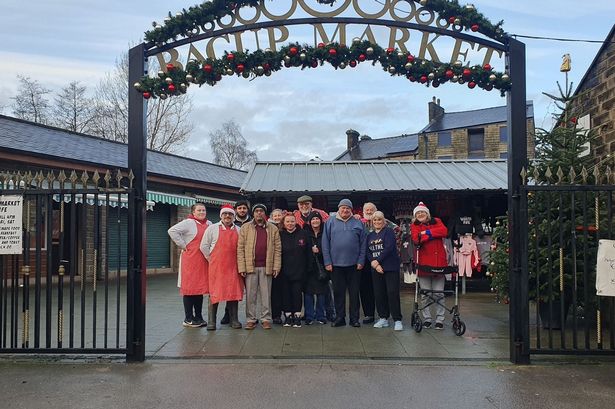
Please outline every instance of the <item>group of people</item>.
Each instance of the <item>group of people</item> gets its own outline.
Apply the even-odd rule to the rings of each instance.
[[[227,303],[221,324],[230,324],[232,328],[243,328],[238,318],[238,302],[243,299],[245,288],[246,310],[245,329],[254,330],[259,324],[266,330],[276,324],[297,328],[306,325],[331,323],[332,327],[347,326],[346,294],[348,294],[348,323],[354,327],[361,327],[360,308],[364,312],[363,324],[372,324],[376,329],[389,327],[391,318],[396,331],[403,330],[400,296],[400,267],[399,246],[396,228],[373,203],[364,203],[362,216],[353,214],[353,203],[348,199],[342,199],[334,215],[312,207],[312,197],[305,195],[297,200],[297,211],[274,209],[267,219],[267,207],[259,202],[251,207],[246,200],[238,201],[235,206],[225,205],[220,209],[220,222],[213,224],[208,220],[204,203],[193,204],[189,217],[169,228],[169,236],[181,250],[178,284],[185,309],[184,326],[194,328],[206,326],[208,330],[216,330],[219,302]],[[431,217],[427,208],[422,203],[414,211],[415,219],[412,224],[412,238],[419,253],[421,264],[436,267],[447,265],[443,239],[447,234],[446,228],[439,219]],[[443,287],[444,279],[419,270],[422,288],[437,290]],[[444,312],[438,308],[433,329],[443,328]],[[428,308],[423,311],[425,327],[430,328],[433,322]],[[203,296],[209,294],[207,323],[203,316]]]

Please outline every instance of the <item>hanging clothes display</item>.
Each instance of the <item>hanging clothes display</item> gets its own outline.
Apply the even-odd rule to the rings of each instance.
[[[458,272],[460,276],[471,277],[473,270],[479,266],[480,260],[476,242],[471,235],[464,235],[459,238],[460,246],[455,248],[454,264],[458,266]]]

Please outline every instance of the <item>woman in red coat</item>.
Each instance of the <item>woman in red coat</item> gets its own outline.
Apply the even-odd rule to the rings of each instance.
[[[429,209],[421,201],[418,206],[413,210],[414,220],[411,226],[412,239],[417,249],[417,256],[415,261],[419,266],[440,267],[444,267],[448,265],[447,258],[447,253],[443,241],[448,232],[446,227],[439,218],[431,217]],[[418,273],[421,289],[436,291],[444,291],[445,279],[444,274],[435,274],[419,269]],[[431,295],[438,302],[434,303],[436,316],[434,328],[438,330],[443,329],[444,315],[445,309],[443,305],[444,299],[444,293],[436,293]],[[430,307],[422,309],[423,319],[423,328],[432,328],[432,319]],[[422,304],[425,305],[429,300],[428,296],[422,294],[421,299]]]

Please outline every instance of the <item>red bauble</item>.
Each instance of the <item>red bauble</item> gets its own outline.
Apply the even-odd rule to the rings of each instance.
[[[488,64],[488,63],[484,65],[483,68],[483,69],[487,71],[491,71],[492,68],[490,64]]]
[[[454,76],[454,72],[451,70],[447,70],[445,73],[446,78],[450,79]]]
[[[450,24],[454,24],[455,21],[457,17],[455,16],[450,16],[448,20]]]
[[[463,76],[467,77],[471,75],[472,74],[471,70],[466,68],[466,69],[463,70]]]
[[[152,95],[148,92],[143,92],[142,96],[144,97],[142,98],[149,99],[151,96]]]
[[[242,73],[244,71],[245,67],[243,64],[238,64],[236,68],[236,70],[238,73]]]
[[[228,58],[226,59],[230,61],[234,60],[234,56],[235,58],[234,54],[230,53],[228,54],[227,54],[226,58]]]
[[[314,60],[311,62],[311,66],[314,68],[318,67],[318,62],[317,60]]]
[[[358,60],[361,62],[362,62],[366,60],[366,56],[365,54],[361,54],[358,56]]]
[[[349,63],[350,67],[354,67],[352,68],[356,67],[357,63],[355,60],[351,60]]]
[[[476,32],[479,30],[479,25],[477,24],[473,24],[471,27],[471,31]]]
[[[325,46],[325,44],[321,42],[322,43],[318,43],[317,47],[320,48],[324,48]]]
[[[333,48],[329,50],[329,52],[330,56],[335,57],[337,54],[337,50]]]
[[[413,76],[408,76],[408,78],[411,82],[415,82],[416,80],[417,79]]]
[[[290,68],[291,66],[291,64],[286,62],[285,61],[284,65],[286,68]]]
[[[289,49],[289,53],[291,56],[295,56],[297,54],[298,50],[296,47],[292,47]]]
[[[426,83],[428,81],[428,77],[424,75],[423,74],[420,78],[420,82],[422,83]]]
[[[167,63],[166,65],[167,71],[171,71],[176,67],[171,63]]]
[[[571,119],[570,117],[570,122],[574,124],[578,123],[577,122],[577,118],[576,117],[572,117]]]
[[[387,54],[391,54],[395,51],[394,48],[387,48],[386,50]]]
[[[470,81],[468,84],[468,88],[472,89],[476,87],[476,83],[474,81]]]
[[[415,58],[412,54],[409,54],[407,57],[407,61],[411,63],[414,62]]]
[[[203,71],[207,73],[211,73],[213,69],[212,65],[208,64],[207,64],[203,66]]]
[[[171,84],[169,84],[168,87],[168,91],[172,93],[175,92],[176,88],[175,85]]]
[[[270,69],[270,65],[269,63],[265,63],[264,62],[263,67],[265,71],[269,71]]]

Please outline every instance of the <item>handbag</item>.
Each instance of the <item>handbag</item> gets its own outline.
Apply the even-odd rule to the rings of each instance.
[[[409,284],[417,283],[416,282],[417,278],[417,274],[413,272],[408,271],[404,271],[404,277],[403,275],[404,283]]]
[[[329,274],[324,267],[319,261],[316,255],[314,254],[313,253],[314,260],[317,270],[317,279],[320,281],[328,281],[329,279]]]

